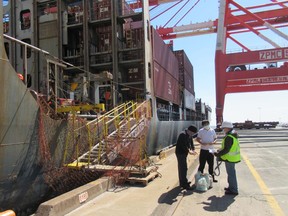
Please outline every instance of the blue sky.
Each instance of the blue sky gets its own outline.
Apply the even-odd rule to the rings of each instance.
[[[273,121],[288,122],[288,89],[281,91],[260,92],[240,93],[227,94],[225,98],[223,119],[228,121],[237,122],[242,122],[246,120],[259,121]],[[216,108],[215,73],[215,64],[216,34],[210,34],[199,36],[181,38],[174,40],[174,50],[184,49],[194,68],[194,73],[196,98],[200,98],[213,109],[212,117],[212,125],[216,125],[215,106]],[[219,3],[215,0],[201,0],[177,26],[217,19]],[[269,45],[259,38],[249,34],[238,35],[238,39],[245,45],[252,49],[258,49],[260,48],[267,49]],[[174,14],[178,10],[176,7],[151,22],[153,26],[160,25],[164,25]],[[237,3],[243,6],[271,3],[271,0],[255,0],[251,1],[245,0],[236,0]],[[271,39],[282,45],[288,46],[288,42],[268,32],[263,34],[267,35]],[[151,18],[171,5],[172,3],[162,5],[150,12]],[[240,50],[239,46],[232,43],[227,43],[228,50]],[[191,0],[191,3],[184,8],[188,8],[183,11],[181,17],[197,0]],[[167,27],[172,27],[180,18],[175,17]],[[288,35],[288,29],[282,29],[281,31]]]

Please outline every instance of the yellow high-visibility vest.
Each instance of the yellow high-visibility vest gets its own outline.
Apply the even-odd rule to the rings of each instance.
[[[237,138],[236,138],[230,134],[229,134],[223,139],[222,144],[222,149],[224,149],[224,145],[225,141],[228,136],[232,138],[233,139],[233,143],[231,148],[227,154],[220,156],[221,159],[224,160],[231,162],[235,162],[233,163],[239,162],[241,161],[240,148],[239,142]]]

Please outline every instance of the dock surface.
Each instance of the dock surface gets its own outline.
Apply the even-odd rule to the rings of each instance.
[[[105,216],[125,216],[130,215],[145,216],[149,215],[156,216],[160,215],[175,216],[191,215],[195,216],[216,215],[240,215],[267,216],[273,215],[277,216],[288,215],[288,163],[287,159],[288,145],[288,129],[275,129],[255,130],[239,130],[242,161],[236,165],[236,169],[238,181],[239,192],[239,196],[224,195],[224,189],[227,185],[227,177],[225,167],[223,163],[220,167],[220,174],[217,178],[219,183],[213,183],[213,187],[206,192],[201,193],[194,190],[190,191],[182,190],[178,185],[177,162],[173,149],[162,159],[157,162],[158,170],[159,175],[145,186],[137,183],[133,184],[128,183],[111,188],[89,201],[83,203],[76,209],[64,215],[69,216],[90,216],[94,215]],[[194,184],[194,175],[198,166],[198,156],[188,155],[188,161],[189,167],[188,174],[189,180]],[[220,138],[216,144],[219,149],[221,140]],[[199,145],[196,144],[196,148],[199,153]]]

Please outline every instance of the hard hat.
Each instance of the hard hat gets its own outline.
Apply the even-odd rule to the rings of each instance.
[[[233,128],[233,124],[231,122],[225,121],[224,121],[221,126],[221,128]]]

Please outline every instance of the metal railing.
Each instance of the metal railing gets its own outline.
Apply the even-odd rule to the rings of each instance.
[[[78,149],[79,140],[75,142],[76,156],[77,159],[72,163],[68,164],[69,168],[70,167],[76,168],[84,166],[82,165],[88,166],[93,163],[94,164],[101,164],[103,158],[107,152],[107,145],[113,140],[126,145],[130,142],[131,138],[136,138],[140,141],[137,144],[143,148],[143,144],[147,138],[140,133],[147,125],[151,117],[151,109],[149,101],[145,101],[141,103],[134,102],[130,101],[131,102],[124,103],[118,106],[104,114],[100,116],[94,120],[89,122],[84,126],[80,128],[75,129],[73,133],[73,138],[78,137],[77,133],[81,128],[86,127],[87,131],[88,139],[88,151],[80,156]],[[68,143],[65,148],[64,155],[64,162],[67,154]],[[97,152],[97,159],[91,157],[94,150]],[[86,156],[87,161],[83,162],[80,160],[85,157]],[[66,136],[71,136],[71,133]],[[113,150],[113,147],[109,148]]]

